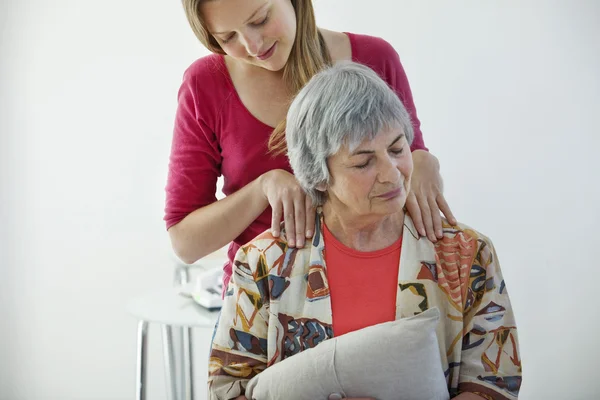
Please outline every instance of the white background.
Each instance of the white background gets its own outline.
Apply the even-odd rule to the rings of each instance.
[[[185,67],[206,53],[189,29],[179,1],[4,0],[0,6],[0,235],[0,400],[133,399],[136,321],[125,313],[126,301],[137,293],[171,283],[173,260],[162,217],[167,166],[177,91]],[[600,6],[597,1],[523,1],[315,0],[318,22],[321,27],[380,36],[391,42],[400,54],[411,83],[426,142],[441,161],[448,200],[459,219],[492,237],[497,248],[518,321],[524,370],[523,399],[592,399],[600,393],[597,365],[600,355],[598,235],[600,193],[598,117],[600,110]],[[154,327],[151,333],[150,400],[165,398],[159,330]]]

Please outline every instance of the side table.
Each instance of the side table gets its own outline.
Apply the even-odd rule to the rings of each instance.
[[[177,388],[174,360],[173,337],[172,328],[197,328],[213,330],[219,315],[219,311],[210,311],[200,306],[190,298],[180,295],[183,287],[169,287],[151,291],[145,294],[132,299],[127,306],[128,312],[139,320],[137,332],[136,394],[136,400],[146,400],[146,382],[148,327],[149,323],[157,323],[162,326],[166,381],[169,400],[187,400],[183,397],[193,400],[193,375],[192,346],[187,347],[189,361],[186,366],[184,383],[185,387],[185,397]]]

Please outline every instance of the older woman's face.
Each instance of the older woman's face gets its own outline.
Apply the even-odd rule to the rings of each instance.
[[[410,179],[413,168],[412,158],[409,145],[404,134],[400,128],[383,130],[371,141],[364,141],[354,151],[350,152],[347,146],[343,146],[338,153],[328,158],[328,165],[331,177],[330,185],[327,189],[328,196],[327,200],[336,211],[357,216],[379,215],[383,216],[398,212],[404,207],[410,187]]]

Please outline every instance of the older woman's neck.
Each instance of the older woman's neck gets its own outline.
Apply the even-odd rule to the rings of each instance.
[[[346,246],[359,251],[375,251],[388,247],[398,240],[402,235],[404,219],[404,212],[401,212],[386,216],[360,216],[348,214],[348,215],[337,213],[325,205],[323,209],[324,222],[329,230],[335,237],[338,240]]]

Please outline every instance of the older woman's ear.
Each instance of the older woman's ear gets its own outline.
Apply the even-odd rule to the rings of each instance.
[[[320,191],[325,192],[327,191],[327,184],[325,183],[321,183],[317,185],[316,186],[315,188]]]

